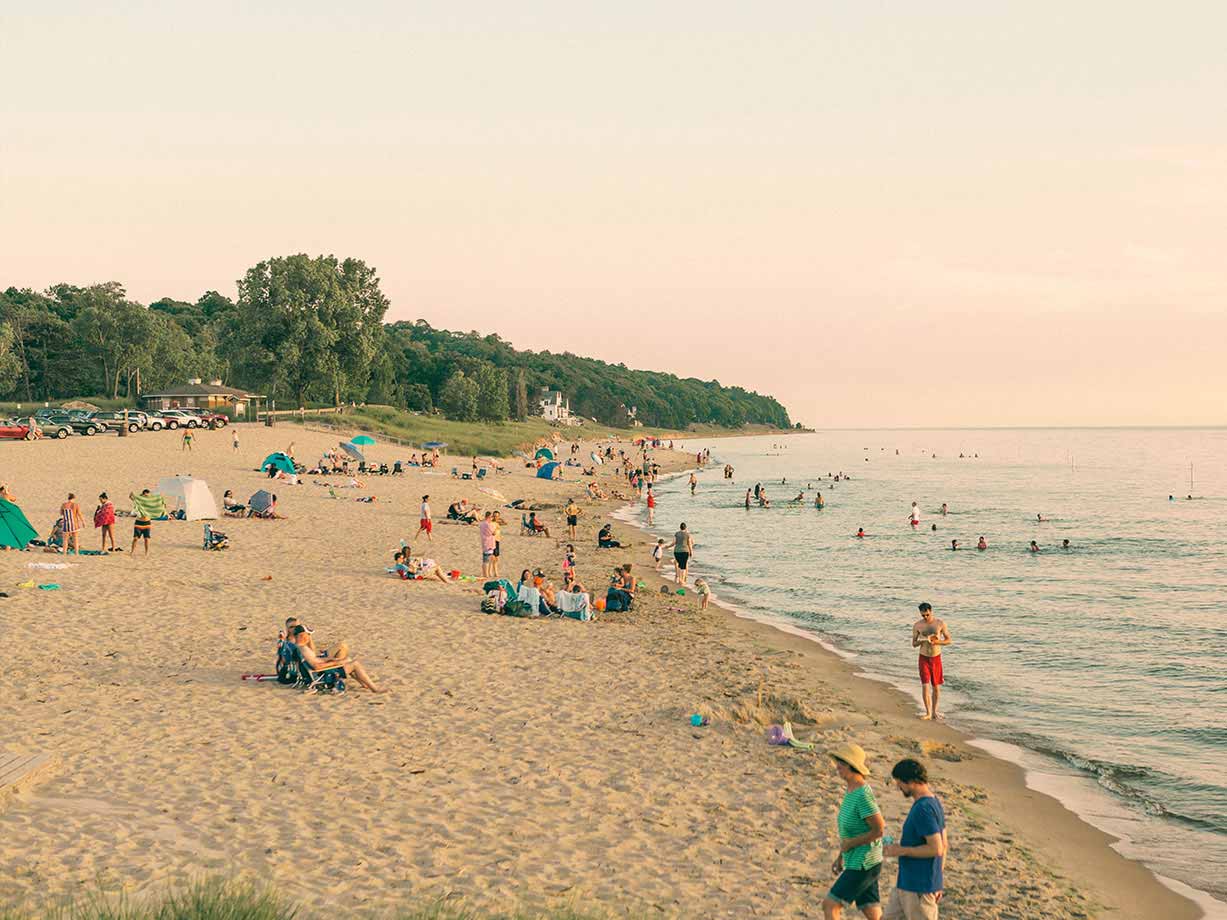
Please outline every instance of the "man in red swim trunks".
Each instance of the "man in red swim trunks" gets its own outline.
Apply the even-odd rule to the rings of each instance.
[[[925,602],[918,605],[921,617],[913,626],[912,645],[919,650],[919,669],[925,713],[921,718],[925,720],[939,720],[938,703],[943,676],[941,647],[951,644],[952,640],[946,624],[934,616],[932,606]]]

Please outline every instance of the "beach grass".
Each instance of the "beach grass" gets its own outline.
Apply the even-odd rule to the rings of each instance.
[[[0,920],[309,920],[325,914],[335,916],[339,913],[336,907],[315,911],[271,890],[246,883],[220,879],[208,879],[168,891],[154,899],[138,899],[127,896],[96,893],[30,910],[0,910]],[[493,913],[474,911],[446,903],[429,902],[388,915],[388,920],[605,920],[609,914],[581,912],[568,907]]]
[[[368,433],[378,438],[395,440],[418,449],[424,442],[439,441],[448,444],[447,453],[458,455],[483,455],[508,456],[515,450],[530,446],[539,439],[559,430],[565,438],[582,432],[586,438],[602,436],[614,430],[600,426],[586,426],[582,429],[554,427],[540,418],[521,422],[467,422],[451,421],[435,415],[420,415],[391,407],[369,405],[347,410],[341,415],[328,414],[308,415],[303,418],[284,416],[278,418],[277,423],[292,422],[305,424],[309,427],[330,428],[347,435]],[[630,433],[628,429],[621,432],[624,437]]]

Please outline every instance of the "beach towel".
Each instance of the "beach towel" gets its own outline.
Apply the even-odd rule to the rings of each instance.
[[[97,508],[94,514],[94,527],[99,528],[108,524],[114,524],[116,519],[114,506],[112,502],[106,501]]]
[[[164,498],[159,494],[141,495],[131,494],[130,498],[133,504],[133,509],[139,518],[152,519],[164,519],[168,516]]]
[[[563,614],[571,618],[586,621],[591,619],[591,604],[589,595],[585,593],[562,591],[557,594],[560,609]]]

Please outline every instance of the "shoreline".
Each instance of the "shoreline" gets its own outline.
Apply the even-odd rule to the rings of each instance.
[[[973,781],[999,803],[994,812],[1044,852],[1040,863],[1061,865],[1064,872],[1090,881],[1103,908],[1118,916],[1161,917],[1172,920],[1207,920],[1227,914],[1217,899],[1180,881],[1163,876],[1140,861],[1124,855],[1112,845],[1126,840],[1099,828],[1064,803],[1054,791],[1044,791],[1033,784],[1032,770],[1006,756],[1002,748],[1020,748],[941,723],[926,723],[915,717],[917,699],[892,681],[870,675],[856,663],[859,656],[780,618],[767,619],[746,612],[713,594],[710,603],[721,611],[729,628],[746,632],[780,648],[801,653],[817,671],[836,671],[857,708],[887,718],[898,731],[925,729],[934,743],[982,751],[982,756],[960,760],[952,768],[927,756],[940,788],[945,771],[960,773],[959,782]],[[631,501],[610,510],[605,517],[657,537],[640,517],[641,501]],[[660,480],[680,478],[703,468],[691,466],[661,475]],[[646,567],[663,584],[674,582],[652,571],[649,540]],[[702,562],[691,573],[703,576]],[[957,854],[957,839],[951,849]]]

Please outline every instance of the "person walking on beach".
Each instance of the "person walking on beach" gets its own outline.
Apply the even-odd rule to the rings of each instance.
[[[237,453],[239,449],[239,437],[237,429],[232,429],[232,437],[233,451]]]
[[[900,860],[896,885],[881,920],[938,920],[944,885],[943,864],[948,847],[944,809],[930,788],[926,769],[923,764],[909,757],[896,763],[891,774],[896,787],[912,804],[903,825],[899,843],[884,846],[884,855]]]
[[[689,486],[690,492],[693,496],[696,490],[697,484],[697,479],[696,474],[692,472],[689,478]]]
[[[942,647],[951,644],[952,640],[946,624],[935,617],[931,604],[924,602],[918,605],[921,618],[913,625],[912,646],[919,649],[919,669],[925,713],[921,718],[925,720],[939,720],[938,705],[941,686],[944,682],[942,664]]]
[[[79,533],[83,526],[83,516],[73,493],[68,493],[67,500],[61,505],[61,519],[63,538],[63,547],[65,554],[70,553],[80,554],[79,539]]]
[[[568,502],[564,509],[569,538],[574,541],[577,537],[576,533],[579,515],[583,514],[583,510],[572,497]]]
[[[426,533],[429,542],[433,542],[432,532],[433,528],[433,524],[429,502],[429,494],[422,496],[420,508],[420,516],[419,529],[415,535],[414,540],[424,532]]]
[[[191,452],[193,436],[191,429],[185,428],[182,437],[182,442],[181,451]]]
[[[647,510],[648,516],[647,520],[649,525],[653,525],[656,505],[656,500],[654,492],[650,484],[647,488]]]
[[[110,551],[116,551],[113,529],[116,517],[114,505],[104,491],[98,495],[99,504],[94,513],[94,524],[96,528],[101,529],[101,551],[106,552],[109,539]]]
[[[838,813],[837,822],[840,849],[831,867],[838,877],[822,901],[824,920],[839,920],[845,908],[857,907],[868,920],[880,920],[882,914],[878,884],[883,856],[882,844],[885,822],[866,778],[869,774],[864,750],[858,744],[846,743],[830,752],[836,772],[846,788]]]
[[[673,550],[676,565],[675,574],[675,582],[682,586],[686,586],[688,564],[693,554],[693,535],[687,530],[687,526],[683,521],[675,535]]]
[[[478,527],[482,560],[482,577],[487,578],[491,576],[495,545],[494,528],[492,521],[492,512],[486,511]]]

